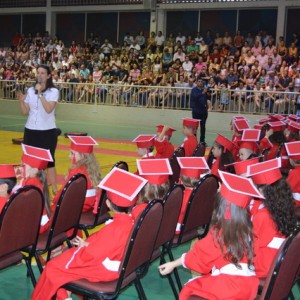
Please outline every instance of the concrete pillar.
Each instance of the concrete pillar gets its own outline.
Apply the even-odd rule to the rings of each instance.
[[[284,1],[279,1],[278,6],[277,22],[276,35],[276,41],[278,41],[279,37],[285,35],[285,24],[286,8],[286,4],[282,2]]]

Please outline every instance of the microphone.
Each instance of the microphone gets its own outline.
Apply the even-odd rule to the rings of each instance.
[[[41,80],[38,78],[36,81],[35,87],[36,87],[36,85],[41,83]],[[38,90],[35,88],[35,94],[38,94]]]

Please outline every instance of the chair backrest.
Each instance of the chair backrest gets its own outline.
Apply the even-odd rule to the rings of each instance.
[[[165,197],[163,201],[163,208],[164,206],[163,216],[154,249],[156,249],[161,246],[167,243],[172,241],[174,237],[179,216],[182,204],[183,198],[183,193],[184,189],[183,185],[174,185],[170,190]]]
[[[266,125],[262,125],[264,126],[262,127],[259,139],[259,141],[263,138],[265,137],[266,132],[269,127],[269,125],[265,124]]]
[[[76,235],[79,222],[85,198],[87,187],[87,182],[86,177],[82,174],[76,174],[67,182],[58,200],[53,216],[52,222],[50,228],[47,244],[47,248],[49,247],[53,236],[60,234],[74,228],[74,233],[68,238],[72,239]]]
[[[152,200],[147,206],[139,217],[136,221],[130,237],[129,238],[126,251],[125,252],[125,256],[122,264],[120,276],[118,284],[118,289],[120,288],[124,277],[128,276],[138,268],[145,265],[145,264],[149,264],[153,251],[158,232],[161,222],[163,214],[163,206],[161,200]]]
[[[113,169],[115,167],[122,169],[126,171],[130,170],[129,169],[128,164],[124,161],[118,161],[117,164],[116,162],[112,168]]]
[[[270,148],[264,148],[266,149],[262,149],[261,156],[262,154],[262,161],[267,161],[268,155],[270,151]]]
[[[98,225],[98,223],[97,221],[100,216],[104,216],[103,215],[108,213],[109,211],[109,210],[106,204],[106,198],[107,200],[106,191],[104,190],[102,190],[100,196],[99,202],[98,204],[97,213],[95,215],[95,219],[94,226]]]
[[[182,239],[183,235],[190,231],[194,230],[201,226],[210,224],[210,222],[214,207],[218,188],[218,181],[217,177],[211,174],[208,174],[202,178],[194,189],[192,193],[188,202],[185,215],[183,221],[178,239],[178,243],[180,243]]]
[[[170,186],[172,186],[178,181],[180,174],[180,167],[177,160],[177,157],[184,157],[185,155],[185,151],[183,147],[178,147],[174,152],[171,158],[170,159],[170,163],[173,174],[174,175],[170,175]]]
[[[192,156],[197,157],[203,157],[205,154],[206,148],[206,144],[202,142],[201,143],[200,142],[194,151]]]
[[[288,299],[288,296],[297,278],[300,274],[300,227],[298,226],[295,230],[293,234],[289,236],[285,242],[281,247],[275,259],[267,277],[265,284],[259,299]]]
[[[26,186],[21,188],[14,194],[10,198],[3,209],[0,216],[0,256],[6,255],[30,246],[33,248],[32,253],[34,253],[37,240],[39,234],[40,222],[44,206],[44,199],[42,193],[38,188],[31,186]]]

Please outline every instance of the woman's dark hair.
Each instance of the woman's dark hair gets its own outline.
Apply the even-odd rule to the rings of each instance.
[[[278,229],[283,235],[287,236],[291,234],[297,223],[296,218],[294,212],[294,202],[291,189],[288,183],[282,178],[274,183],[269,185],[262,186],[264,197],[265,197],[264,204],[270,213],[272,218],[276,224]]]
[[[45,89],[41,92],[45,92],[48,89],[53,88],[55,87],[53,83],[51,71],[49,66],[45,65],[39,65],[38,69],[39,68],[42,68],[46,70],[47,71],[47,75],[49,75],[51,76],[47,79]]]
[[[11,193],[13,188],[16,184],[16,180],[17,181],[15,177],[11,177],[9,178],[1,178],[0,181],[0,185],[5,184],[9,185],[8,186],[7,194],[10,194]]]
[[[221,156],[220,157],[219,170],[224,171],[231,173],[235,173],[234,167],[231,165],[229,164],[231,164],[235,162],[233,154],[229,151],[225,151],[227,152],[222,152]],[[225,168],[225,165],[230,165],[231,166],[226,166]]]
[[[236,205],[229,202],[219,194],[216,203],[211,222],[212,233],[218,244],[222,252],[224,258],[239,268],[239,262],[244,258],[242,257],[247,256],[248,266],[252,265],[254,253],[253,252],[253,240],[252,223],[248,211]],[[227,209],[230,209],[230,219],[225,219],[225,214]]]

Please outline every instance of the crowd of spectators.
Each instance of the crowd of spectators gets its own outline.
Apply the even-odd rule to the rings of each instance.
[[[153,31],[148,38],[141,32],[134,36],[128,32],[120,43],[113,45],[107,38],[101,39],[91,33],[85,42],[81,43],[73,41],[67,48],[57,36],[51,38],[48,33],[24,36],[17,34],[12,38],[12,45],[10,49],[0,48],[0,79],[8,80],[2,87],[5,98],[15,97],[15,90],[26,88],[26,81],[35,80],[37,67],[42,63],[50,66],[55,83],[61,88],[61,101],[84,102],[92,102],[95,98],[104,103],[110,95],[111,102],[117,104],[122,101],[127,104],[139,104],[152,107],[162,105],[166,101],[172,100],[171,106],[182,108],[188,107],[189,88],[194,86],[197,79],[202,78],[213,108],[221,111],[225,109],[231,101],[238,102],[243,110],[250,101],[255,111],[275,110],[285,102],[285,106],[297,111],[297,101],[300,88],[300,62],[299,58],[300,40],[297,34],[292,34],[292,42],[287,46],[284,37],[279,37],[278,41],[263,31],[258,32],[255,36],[250,33],[243,37],[239,31],[232,37],[227,31],[223,34],[207,32],[203,36],[198,32],[193,35],[184,36],[180,31],[175,36],[172,32],[166,37],[159,30],[156,35]],[[291,92],[283,94],[279,92]]]

